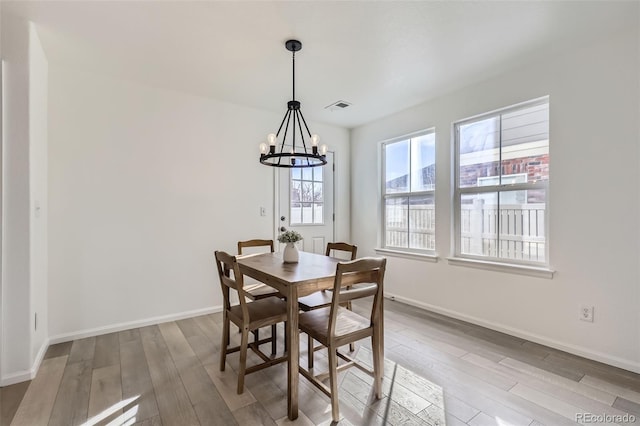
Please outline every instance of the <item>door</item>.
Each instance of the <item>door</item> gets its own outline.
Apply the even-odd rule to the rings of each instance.
[[[303,251],[324,254],[327,242],[334,241],[335,224],[334,203],[334,152],[327,152],[327,165],[307,168],[276,169],[276,204],[277,208],[276,221],[276,237],[284,230],[295,230],[303,236],[303,240],[296,244],[298,248]],[[285,248],[281,246],[280,251]]]

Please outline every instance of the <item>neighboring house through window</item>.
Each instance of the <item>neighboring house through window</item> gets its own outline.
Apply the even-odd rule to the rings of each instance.
[[[413,135],[392,140],[382,144],[383,204],[383,224],[382,243],[384,248],[417,252],[435,252],[435,135],[432,129]]]
[[[548,266],[548,214],[547,203],[549,179],[549,101],[547,97],[458,122],[454,124],[456,185],[454,196],[455,256],[510,263]]]

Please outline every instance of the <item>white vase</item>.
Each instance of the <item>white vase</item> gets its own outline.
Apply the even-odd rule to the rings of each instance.
[[[284,263],[298,263],[299,257],[299,253],[297,248],[293,242],[287,242],[283,252],[283,259]]]

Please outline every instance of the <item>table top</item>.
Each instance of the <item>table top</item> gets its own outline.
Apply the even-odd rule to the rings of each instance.
[[[299,251],[299,262],[294,264],[284,263],[280,253],[264,253],[255,255],[239,256],[237,258],[238,263],[243,273],[251,272],[249,275],[256,277],[255,275],[265,274],[283,284],[290,285],[295,285],[313,282],[320,280],[333,279],[335,276],[337,263],[341,261],[340,259],[319,254]]]

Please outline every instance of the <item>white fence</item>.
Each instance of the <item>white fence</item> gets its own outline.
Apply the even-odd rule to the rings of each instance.
[[[466,254],[541,262],[545,262],[545,203],[533,203],[501,205],[499,211],[496,204],[485,204],[481,199],[471,204],[461,205],[460,232],[461,253]],[[386,246],[428,249],[435,250],[435,213],[433,205],[386,205]]]

